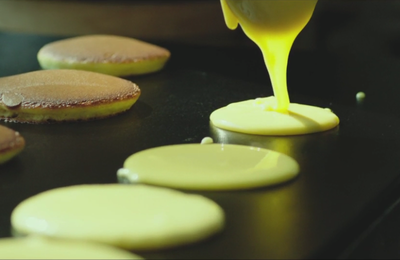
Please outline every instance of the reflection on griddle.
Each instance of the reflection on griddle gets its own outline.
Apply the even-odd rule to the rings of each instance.
[[[224,143],[245,145],[269,149],[282,153],[295,158],[303,151],[305,145],[310,142],[314,142],[318,135],[319,140],[324,140],[320,138],[332,136],[336,136],[340,127],[337,127],[331,130],[320,133],[309,134],[305,135],[285,136],[274,136],[252,135],[229,131],[221,129],[216,127],[210,122],[210,135],[216,143]]]

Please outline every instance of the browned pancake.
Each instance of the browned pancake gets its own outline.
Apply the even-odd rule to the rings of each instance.
[[[140,91],[139,87],[130,81],[107,75],[92,72],[73,70],[49,70],[45,71],[37,71],[8,77],[0,78],[0,119],[4,119],[8,121],[27,122],[68,121],[85,120],[110,116],[124,111],[130,108],[140,95]]]
[[[13,130],[6,127],[0,125],[0,164],[5,162],[11,159],[23,149],[25,145],[25,141],[23,137],[17,132],[13,131]]]
[[[47,44],[38,52],[38,60],[43,69],[62,69],[66,68],[88,70],[117,76],[138,75],[153,72],[162,69],[170,56],[170,52],[167,50],[158,46],[134,39],[125,37],[108,35],[91,35],[72,38],[58,41]]]

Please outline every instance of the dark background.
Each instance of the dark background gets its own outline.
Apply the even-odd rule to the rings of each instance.
[[[0,167],[0,237],[11,236],[9,219],[12,210],[19,202],[39,192],[58,187],[87,183],[116,183],[116,172],[131,153],[162,145],[200,142],[203,137],[212,136],[216,142],[245,144],[277,150],[296,158],[302,170],[298,178],[286,184],[254,190],[233,192],[197,192],[216,201],[225,210],[227,218],[226,231],[199,244],[158,252],[138,252],[143,256],[153,258],[398,258],[400,241],[400,211],[396,203],[400,195],[400,104],[398,100],[400,93],[400,1],[320,1],[310,23],[297,39],[289,60],[288,81],[291,101],[331,108],[341,119],[340,126],[324,133],[287,137],[250,136],[221,130],[210,126],[208,117],[212,111],[231,102],[273,94],[268,76],[258,49],[241,34],[240,30],[232,32],[238,44],[224,45],[210,37],[198,43],[169,39],[155,39],[151,41],[169,49],[173,55],[165,70],[155,74],[129,78],[142,88],[142,96],[130,111],[113,118],[83,123],[35,125],[0,123],[19,131],[25,138],[28,146],[17,158]],[[46,43],[67,37],[4,29],[0,34],[0,77],[41,69],[36,60],[36,53]],[[367,93],[364,102],[356,102],[355,95],[359,90]]]

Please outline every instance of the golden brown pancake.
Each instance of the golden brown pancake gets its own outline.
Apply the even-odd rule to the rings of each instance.
[[[25,145],[25,141],[23,137],[17,132],[13,130],[6,127],[0,125],[0,164],[4,163],[12,158],[22,151]]]
[[[41,48],[37,56],[39,63],[43,69],[75,69],[92,71],[117,76],[139,75],[154,72],[162,69],[170,56],[170,52],[167,50],[158,46],[134,39],[125,37],[108,35],[89,35],[62,40],[50,43]]]
[[[107,75],[91,72],[75,70],[47,70],[26,73],[18,75],[0,78],[0,119],[13,122],[42,123],[57,121],[77,121],[94,119],[108,117],[128,110],[136,101],[140,95],[140,90],[138,86],[130,81]]]

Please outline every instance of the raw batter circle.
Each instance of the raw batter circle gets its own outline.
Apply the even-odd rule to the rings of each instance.
[[[105,245],[101,244],[78,241],[61,239],[55,239],[38,236],[32,236],[34,237],[20,238],[6,238],[0,239],[0,259],[142,259],[141,257],[125,251]]]
[[[313,106],[293,103],[289,104],[287,113],[276,112],[272,109],[276,105],[276,101],[274,97],[269,97],[252,100],[248,100],[230,104],[228,106],[215,110],[210,117],[212,124],[219,128],[223,129],[247,134],[266,135],[273,135],[277,136],[306,134],[326,131],[335,127],[339,124],[339,118],[329,110]]]
[[[221,230],[224,225],[224,214],[222,209],[214,202],[200,195],[189,195],[175,190],[139,185],[105,184],[101,185],[80,185],[49,190],[27,199],[18,205],[14,210],[11,217],[12,226],[18,232],[24,234],[39,234],[53,237],[84,240],[109,244],[128,249],[145,250],[167,248],[195,242],[206,238]]]
[[[184,144],[159,147],[142,151],[131,156],[124,162],[124,168],[118,171],[118,177],[121,182],[133,183],[143,183],[162,186],[192,190],[227,190],[248,189],[272,185],[287,181],[297,176],[299,169],[297,162],[289,156],[273,151],[256,147],[227,144]]]

